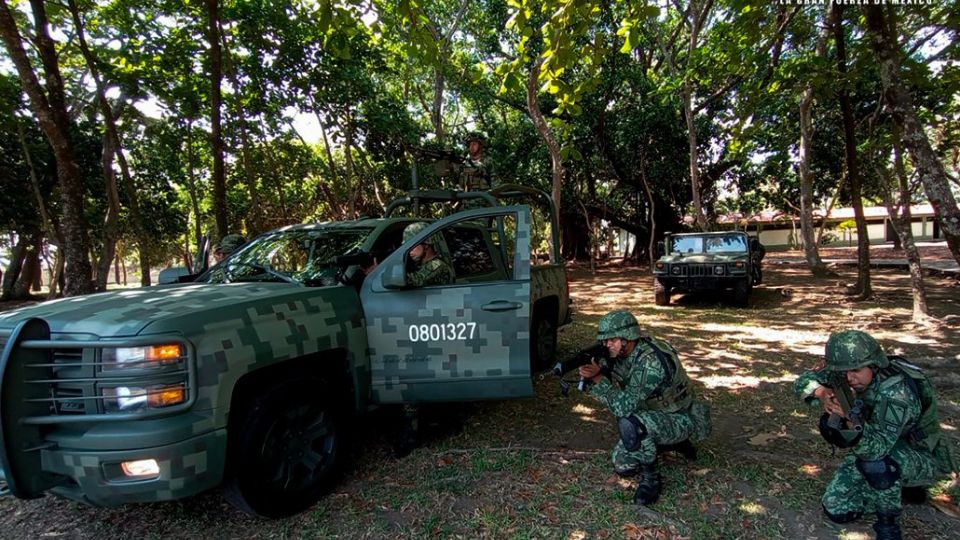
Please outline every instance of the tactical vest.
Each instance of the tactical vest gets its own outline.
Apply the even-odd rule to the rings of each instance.
[[[656,338],[641,338],[642,342],[648,344],[653,350],[665,373],[665,378],[645,402],[645,409],[653,411],[660,411],[673,413],[685,410],[691,405],[693,398],[690,380],[679,361],[677,353],[674,348],[664,341]]]
[[[919,367],[909,363],[905,358],[897,356],[889,356],[890,366],[883,371],[889,371],[888,375],[900,375],[913,394],[918,398],[921,406],[921,414],[909,433],[911,441],[916,444],[921,444],[931,450],[939,443],[940,431],[937,407],[933,387],[929,380]]]

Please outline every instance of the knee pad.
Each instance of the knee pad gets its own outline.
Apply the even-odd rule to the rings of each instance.
[[[878,460],[867,461],[858,457],[855,463],[857,468],[872,488],[879,490],[883,490],[891,488],[901,476],[901,471],[898,463],[888,456]]]
[[[639,467],[636,466],[632,467],[623,469],[615,468],[615,474],[622,478],[630,478],[636,476],[639,472]]]
[[[647,434],[647,430],[641,421],[637,418],[632,416],[618,418],[618,428],[621,440],[626,450],[632,452],[639,449],[643,440]]]
[[[858,519],[862,516],[862,512],[857,511],[853,511],[835,514],[827,510],[825,506],[822,506],[824,515],[832,522],[838,524],[844,524],[852,522]]]

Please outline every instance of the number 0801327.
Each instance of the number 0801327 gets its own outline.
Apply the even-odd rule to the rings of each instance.
[[[462,322],[458,323],[423,324],[413,325],[408,328],[408,336],[411,342],[442,341],[462,340],[473,339],[475,335],[477,323],[473,322]]]

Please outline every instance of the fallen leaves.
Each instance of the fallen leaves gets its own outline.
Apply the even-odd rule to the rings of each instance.
[[[952,503],[948,497],[944,496],[939,496],[930,499],[929,504],[939,511],[955,519],[960,519],[960,507]]]
[[[781,424],[779,431],[775,432],[763,432],[749,438],[747,443],[756,446],[767,446],[772,441],[778,439],[793,439],[794,437],[786,432],[786,426]]]

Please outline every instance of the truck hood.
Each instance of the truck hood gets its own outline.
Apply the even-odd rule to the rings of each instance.
[[[283,296],[301,297],[322,292],[316,288],[305,288],[296,284],[265,282],[222,284],[199,284],[146,287],[59,299],[6,312],[0,314],[0,331],[9,331],[23,320],[36,317],[44,319],[49,325],[52,333],[86,334],[101,337],[134,336],[153,322],[181,317],[188,313],[192,318],[205,313],[229,310],[248,304],[268,301],[272,304],[283,301]]]
[[[747,260],[748,254],[744,252],[742,253],[723,253],[701,254],[689,254],[685,255],[681,254],[669,255],[663,256],[659,261],[667,264],[686,263],[714,264],[734,262]]]

